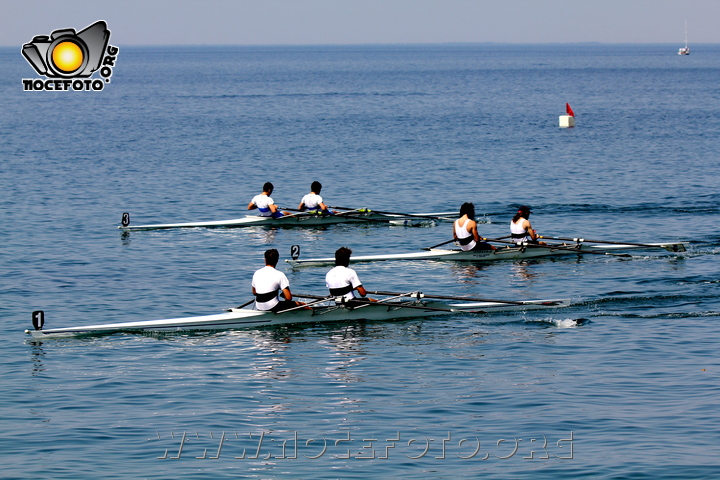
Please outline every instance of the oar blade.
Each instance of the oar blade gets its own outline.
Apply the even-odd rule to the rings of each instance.
[[[678,252],[686,252],[686,248],[684,244],[682,243],[673,243],[671,244],[663,245],[662,249],[663,248],[668,251],[671,252],[677,253]]]

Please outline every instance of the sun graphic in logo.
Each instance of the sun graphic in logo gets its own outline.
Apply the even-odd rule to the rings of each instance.
[[[84,58],[83,52],[79,45],[71,41],[63,41],[55,46],[52,52],[52,62],[56,68],[63,72],[69,73],[74,72],[82,66]]]

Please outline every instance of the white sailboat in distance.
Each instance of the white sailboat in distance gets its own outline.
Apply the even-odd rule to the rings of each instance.
[[[687,36],[687,20],[685,20],[685,46],[680,48],[678,52],[678,55],[689,55],[690,53],[690,49],[688,45]]]

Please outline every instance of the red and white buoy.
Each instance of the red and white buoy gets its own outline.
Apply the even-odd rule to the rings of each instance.
[[[569,104],[570,103],[566,103],[566,115],[561,115],[559,118],[559,126],[562,128],[570,128],[575,126],[574,113]]]

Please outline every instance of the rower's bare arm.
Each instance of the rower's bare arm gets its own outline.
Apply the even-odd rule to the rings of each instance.
[[[248,205],[247,209],[250,210],[256,209],[258,207],[252,202],[251,201]]]
[[[292,295],[288,286],[288,288],[283,289],[282,292],[284,298],[289,301],[292,300]]]
[[[269,208],[272,213],[276,213],[278,210],[278,209],[277,205],[273,204],[271,204],[267,206],[269,207]]]
[[[470,231],[472,234],[475,241],[479,243],[480,239],[477,229],[477,223],[474,221],[469,220],[468,223],[470,223]]]
[[[372,302],[376,302],[377,300],[373,298],[370,298],[366,297],[367,292],[365,288],[361,285],[356,288],[356,289],[358,293],[362,296],[364,300]]]
[[[306,209],[304,202],[301,202],[298,207],[298,210],[303,211]]]
[[[532,240],[537,240],[537,234],[535,230],[533,229],[531,224],[529,220],[526,220],[526,230],[530,236]]]

